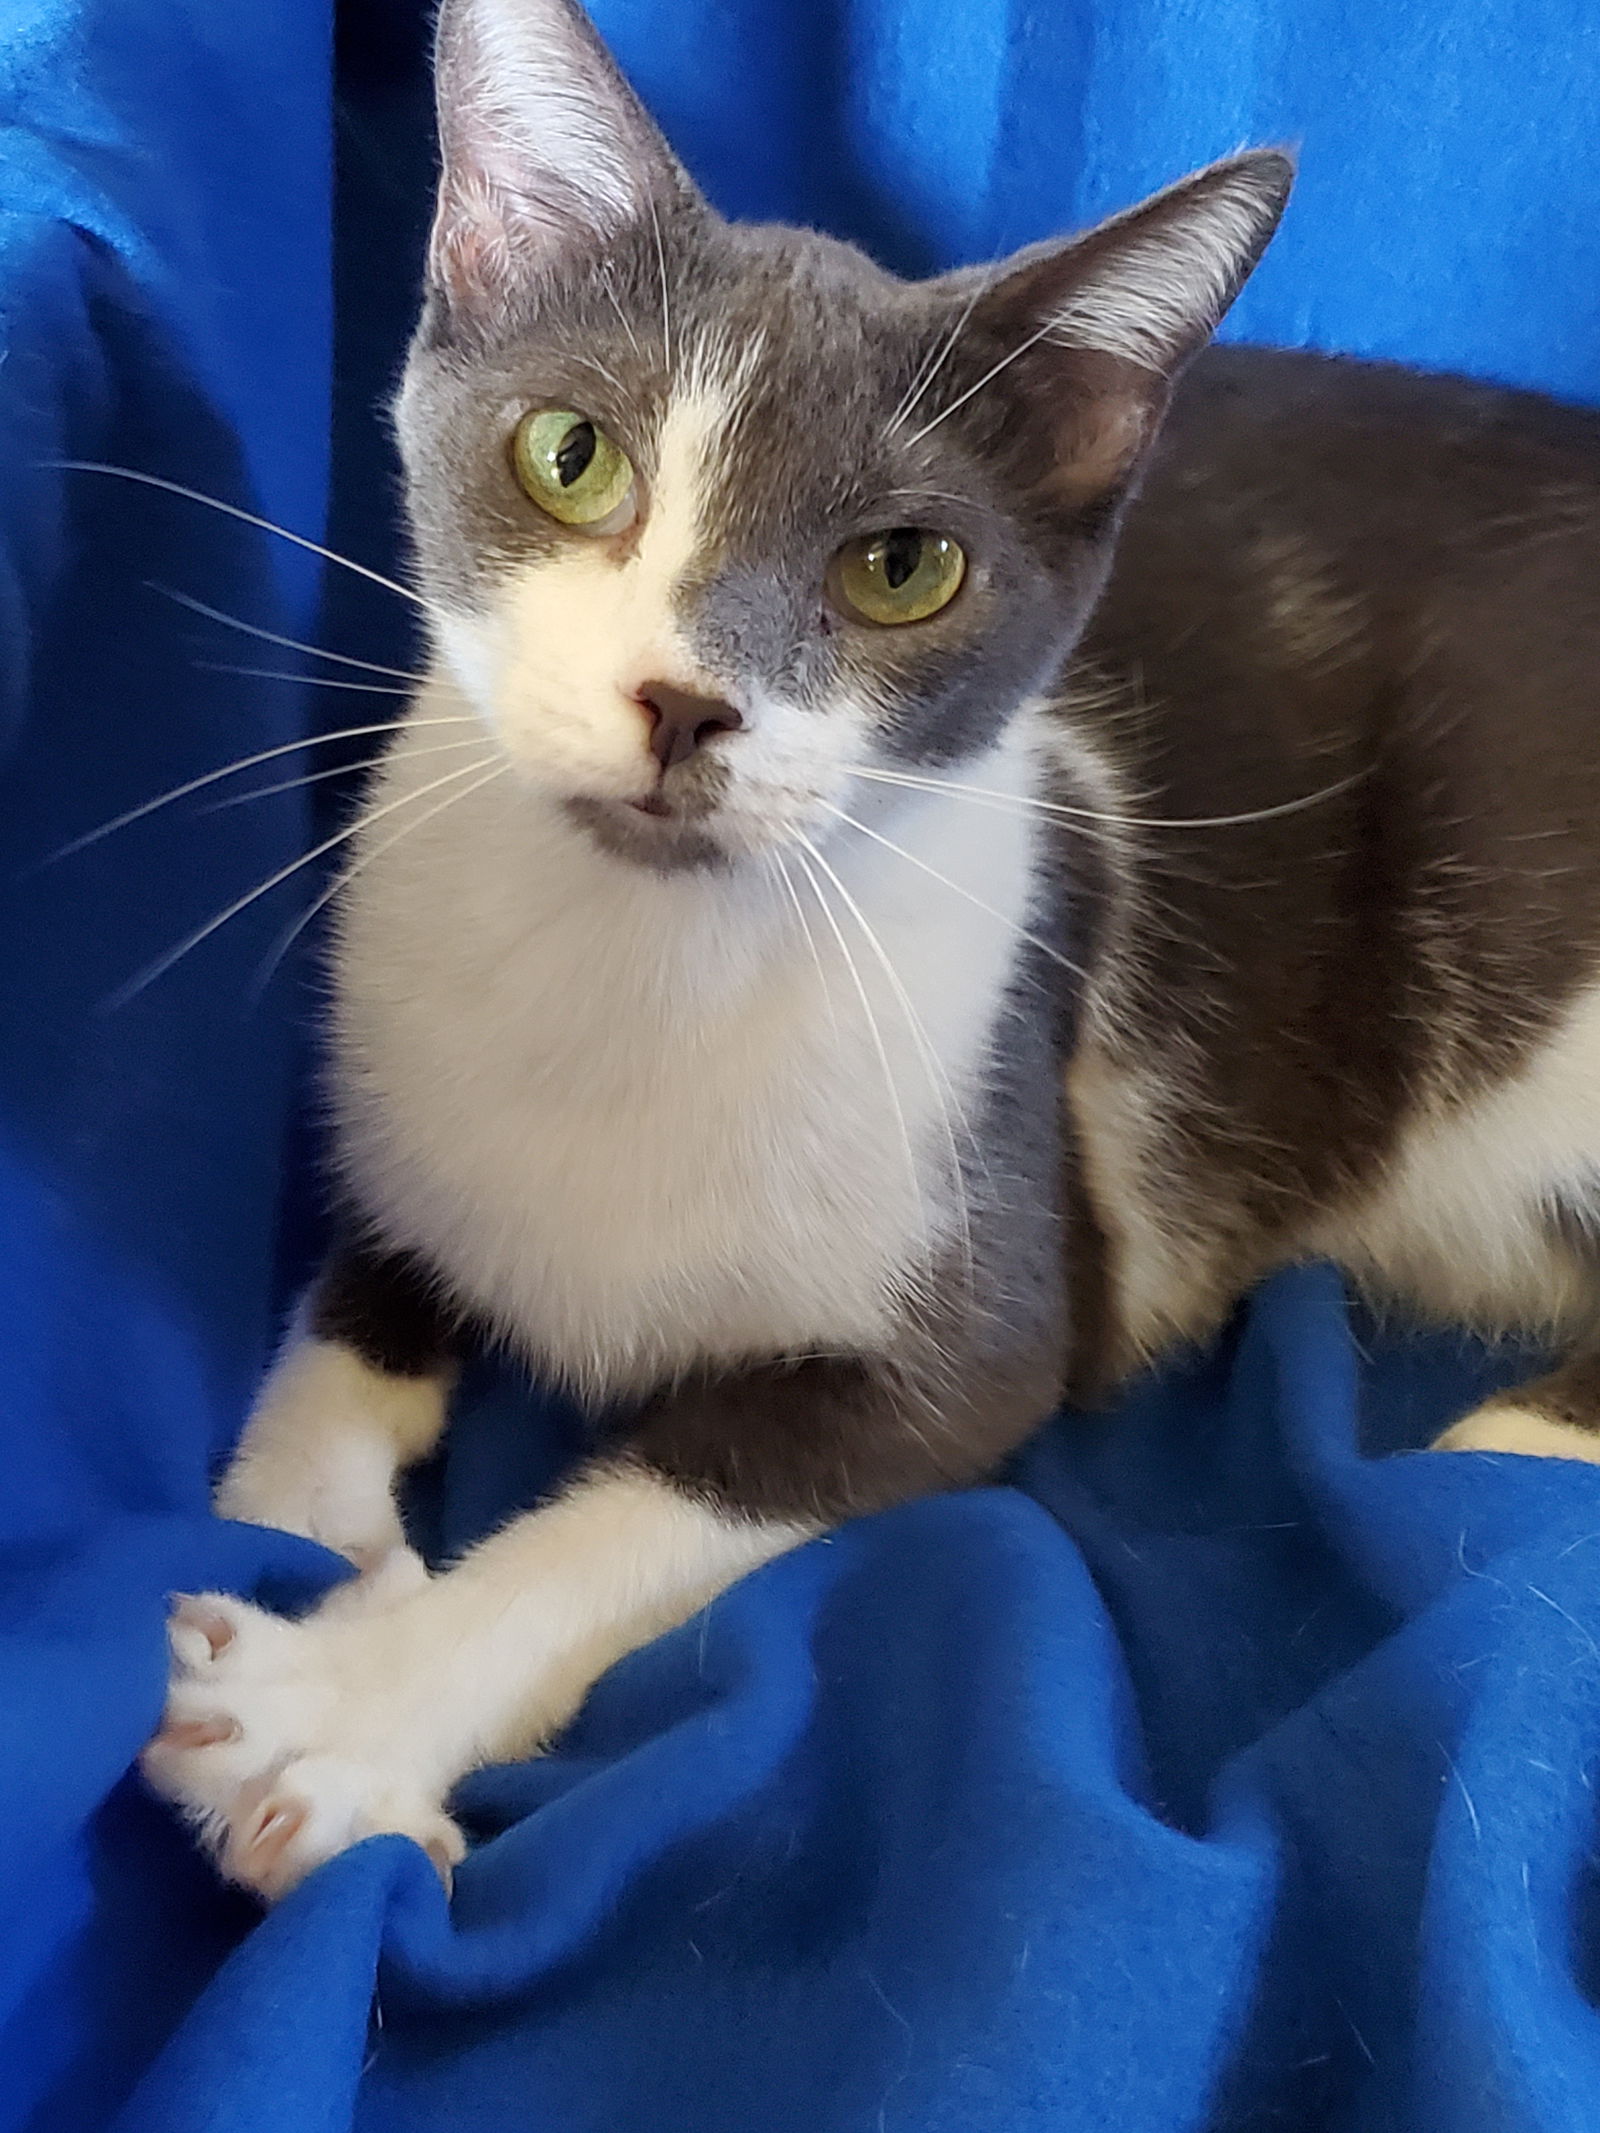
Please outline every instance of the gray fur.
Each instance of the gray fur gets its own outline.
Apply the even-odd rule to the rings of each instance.
[[[713,471],[704,539],[676,594],[699,664],[731,701],[759,684],[826,716],[843,697],[870,704],[880,761],[925,770],[976,757],[1038,691],[1060,689],[1061,760],[1043,794],[1060,815],[963,1162],[973,1257],[909,1288],[899,1334],[886,1353],[688,1375],[636,1417],[635,1441],[661,1469],[750,1513],[835,1515],[990,1466],[1068,1382],[1090,1396],[1173,1338],[1205,1333],[1249,1280],[1304,1249],[1343,1249],[1372,1275],[1358,1214],[1431,1108],[1476,1102],[1523,1068],[1600,966],[1593,752],[1564,720],[1563,660],[1594,670],[1594,616],[1541,660],[1481,638],[1480,616],[1542,613],[1595,578],[1600,462],[1593,421],[1510,396],[1303,359],[1218,354],[1197,365],[1163,441],[1167,395],[1268,237],[1288,183],[1281,157],[1243,157],[1080,239],[916,286],[895,281],[851,248],[803,231],[731,228],[706,208],[584,30],[574,33],[575,94],[605,111],[603,168],[524,172],[535,211],[480,287],[464,283],[450,221],[483,190],[457,167],[473,136],[459,39],[478,11],[516,0],[449,0],[441,40],[448,163],[432,288],[399,409],[419,567],[429,598],[458,613],[486,606],[498,581],[574,538],[530,508],[510,475],[505,439],[527,406],[580,407],[623,442],[649,488],[663,413],[695,364],[720,350],[749,356]],[[953,533],[973,560],[959,598],[915,629],[873,630],[828,608],[827,561],[853,535],[910,523]],[[589,826],[619,864],[714,869],[727,758],[674,769],[684,824],[670,844],[597,812]],[[1564,1254],[1590,1259],[1588,1209],[1555,1181],[1525,1224],[1567,1289]],[[1494,516],[1538,531],[1484,577],[1462,525]],[[1539,1307],[1464,1284],[1460,1308],[1504,1325]],[[1370,514],[1371,486],[1405,467],[1405,509],[1390,535]],[[527,0],[525,15],[571,26],[563,0]],[[1159,825],[1254,814],[1224,834]],[[1526,853],[1551,850],[1564,865],[1528,880]],[[1125,517],[1122,560],[1096,613]]]
[[[842,702],[867,709],[881,762],[924,770],[979,757],[1058,674],[1105,579],[1117,520],[1180,363],[1205,339],[1269,236],[1287,193],[1288,165],[1270,153],[1219,166],[1090,238],[1030,250],[1008,271],[907,285],[836,240],[793,229],[730,227],[699,200],[637,104],[563,5],[531,0],[509,33],[507,0],[449,0],[440,25],[440,99],[445,168],[427,301],[398,408],[420,581],[431,601],[457,615],[487,612],[499,582],[583,538],[532,509],[513,475],[506,442],[525,408],[574,407],[601,424],[631,457],[648,497],[667,411],[701,371],[738,384],[705,479],[701,543],[675,592],[681,626],[707,684],[736,704],[766,690],[828,718]],[[1053,1400],[1067,1363],[1062,1226],[1069,1187],[1055,1077],[1071,1009],[1046,951],[1023,949],[963,1168],[971,1251],[908,1283],[902,1331],[890,1354],[782,1367],[782,1403],[767,1372],[678,1383],[629,1426],[634,1447],[664,1471],[757,1513],[837,1514],[989,1467]],[[949,608],[913,628],[876,628],[829,602],[830,561],[849,540],[899,526],[931,527],[960,541],[968,578]],[[596,145],[591,165],[540,165],[537,129],[528,127],[514,184],[496,139],[505,95],[484,70],[489,17],[504,51],[548,17],[563,54],[563,95]],[[671,839],[583,798],[568,807],[618,864],[715,869],[724,759],[707,752],[667,776],[681,820]],[[1050,876],[1035,898],[1041,941],[1066,931],[1066,882]],[[769,1451],[723,1443],[731,1412],[755,1407]],[[1155,246],[1172,262],[1158,289],[1115,283]],[[1092,838],[1079,837],[1078,884],[1097,873]]]
[[[1013,710],[1056,674],[1105,576],[1117,508],[1163,407],[1170,377],[1044,337],[968,399],[965,395],[1074,297],[1106,251],[1105,235],[1030,251],[970,308],[971,272],[910,285],[882,271],[855,248],[810,231],[728,225],[696,197],[650,123],[595,51],[592,95],[615,97],[614,133],[640,213],[595,235],[605,205],[581,197],[583,172],[529,170],[532,193],[560,199],[583,241],[529,243],[519,278],[476,293],[433,279],[398,408],[410,516],[424,589],[455,610],[480,607],[494,578],[575,537],[529,508],[508,467],[506,436],[524,408],[571,405],[601,421],[650,480],[661,419],[672,394],[709,354],[752,350],[748,379],[720,453],[708,541],[681,593],[687,625],[704,664],[733,697],[758,684],[822,706],[847,688],[876,705],[890,756],[910,764],[950,763],[988,744]],[[850,538],[903,524],[951,532],[974,560],[967,587],[946,613],[911,631],[877,629],[828,612],[822,589],[829,558]],[[1206,337],[1272,231],[1288,188],[1285,159],[1269,152],[1218,166],[1123,221],[1123,236],[1204,228],[1224,200],[1250,217],[1217,302],[1197,314],[1172,367]],[[471,81],[460,55],[478,0],[461,0],[442,16],[440,100],[448,138],[469,143],[474,130],[460,107]],[[1112,413],[1127,423],[1130,450],[1095,467],[1088,490],[1053,478],[1085,440],[1113,427]],[[451,253],[451,163],[433,253]],[[945,344],[949,353],[905,420],[893,420]]]
[[[1297,1256],[1331,1252],[1385,1300],[1557,1338],[1559,1367],[1448,1431],[1443,1446],[1600,1457],[1600,1273],[1591,1185],[1600,1171],[1600,417],[1461,382],[1258,350],[1197,353],[1269,234],[1288,184],[1282,157],[1236,158],[1076,241],[913,288],[819,236],[728,228],[700,201],[570,0],[446,0],[439,35],[444,174],[427,305],[399,406],[419,569],[440,660],[386,759],[341,900],[332,1079],[352,1238],[269,1382],[220,1500],[385,1563],[364,1588],[290,1630],[220,1597],[181,1610],[176,1634],[235,1681],[196,1743],[187,1658],[149,1771],[226,1841],[229,1871],[270,1892],[373,1827],[417,1834],[445,1868],[462,1846],[438,1803],[453,1775],[559,1725],[597,1669],[702,1604],[721,1584],[839,1518],[991,1472],[1067,1389],[1087,1400],[1183,1339],[1207,1336],[1254,1277]],[[574,1488],[432,1583],[400,1547],[392,1471],[437,1441],[457,1347],[475,1318],[575,1388],[613,1437]],[[851,607],[841,543],[910,526],[958,537],[968,566],[956,597],[913,625],[877,628]],[[564,497],[511,448],[524,413],[562,408],[601,423],[634,465],[575,532]],[[470,704],[486,750],[442,803],[421,726]],[[888,1039],[825,885],[880,967]],[[835,938],[809,942],[792,856]]]

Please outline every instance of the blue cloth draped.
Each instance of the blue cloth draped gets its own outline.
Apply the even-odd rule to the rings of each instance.
[[[386,451],[372,413],[403,335],[428,177],[420,13],[401,0],[347,6],[336,39],[325,0],[0,0],[0,2105],[18,2133],[410,2133],[455,2126],[672,2133],[1151,2133],[1270,2125],[1374,2133],[1589,2133],[1600,2118],[1593,1774],[1600,1763],[1600,1469],[1407,1453],[1511,1364],[1458,1343],[1354,1330],[1335,1277],[1313,1268],[1269,1284],[1210,1356],[1140,1389],[1113,1419],[1060,1418],[997,1487],[899,1509],[777,1563],[605,1679],[554,1755],[471,1780],[461,1806],[477,1841],[450,1911],[419,1852],[382,1839],[337,1860],[267,1918],[219,1884],[128,1770],[161,1705],[165,1594],[217,1583],[292,1605],[338,1574],[313,1546],[211,1520],[205,1497],[317,1226],[307,1175],[304,966],[257,974],[315,884],[296,874],[141,987],[176,943],[306,851],[330,816],[293,791],[214,810],[225,784],[52,861],[86,830],[228,760],[385,715],[387,702],[214,669],[292,664],[151,588],[380,660],[407,648],[400,604],[356,581],[322,586],[307,554],[183,498],[59,464],[109,461],[211,494],[380,564],[392,553]],[[977,257],[1093,216],[1246,139],[1298,142],[1305,172],[1288,224],[1229,330],[1459,366],[1584,397],[1600,389],[1600,219],[1594,212],[1600,21],[1586,1],[961,0],[600,0],[596,17],[693,169],[725,208],[834,226],[911,269]],[[571,1420],[510,1376],[483,1370],[415,1510],[443,1549],[539,1494],[571,1445]],[[243,780],[252,791],[307,767],[288,756]]]

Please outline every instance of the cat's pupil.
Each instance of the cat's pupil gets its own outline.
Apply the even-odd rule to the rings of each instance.
[[[562,486],[568,488],[581,477],[592,461],[596,450],[596,433],[592,423],[584,421],[573,425],[568,431],[554,454],[555,469]]]
[[[889,533],[885,540],[883,566],[885,579],[890,589],[899,589],[911,578],[921,560],[922,536],[916,528],[899,528]]]

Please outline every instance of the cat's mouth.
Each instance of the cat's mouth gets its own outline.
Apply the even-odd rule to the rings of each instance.
[[[610,855],[664,873],[695,871],[728,865],[730,854],[708,831],[705,805],[690,806],[658,789],[638,799],[622,801],[573,796],[563,803],[570,818],[579,823],[597,844]]]

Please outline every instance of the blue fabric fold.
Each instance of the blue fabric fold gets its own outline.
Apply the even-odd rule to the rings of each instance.
[[[339,1858],[269,1915],[219,1883],[130,1769],[160,1706],[167,1595],[215,1585],[294,1610],[344,1573],[317,1548],[210,1517],[207,1473],[235,1433],[308,1239],[305,965],[257,977],[318,883],[294,875],[144,986],[140,974],[313,841],[302,795],[209,811],[224,785],[53,859],[98,825],[230,760],[387,711],[216,667],[280,665],[278,656],[148,589],[161,584],[261,627],[384,660],[406,652],[401,603],[317,580],[303,552],[183,499],[58,464],[107,461],[197,489],[384,566],[393,560],[387,461],[374,415],[405,333],[428,177],[421,7],[347,0],[336,83],[323,0],[14,0],[0,6],[0,1915],[0,2128],[29,2133],[424,2133],[455,2127],[656,2133],[1175,2133],[1280,2126],[1354,2133],[1592,2133],[1600,2096],[1593,1775],[1600,1764],[1600,1469],[1414,1450],[1518,1361],[1361,1324],[1325,1268],[1280,1276],[1214,1349],[1137,1388],[1111,1417],[1060,1416],[996,1486],[869,1519],[764,1570],[606,1678],[549,1757],[473,1777],[457,1805],[475,1841],[449,1906],[422,1854],[391,1838]],[[1600,33],[1582,1],[1445,0],[1430,10],[1256,0],[980,0],[930,13],[903,0],[597,0],[596,18],[692,167],[725,208],[822,222],[913,268],[980,256],[1110,208],[1247,137],[1300,141],[1305,175],[1287,228],[1229,330],[1451,364],[1592,398],[1600,388],[1593,144]],[[575,1445],[573,1417],[508,1371],[482,1367],[411,1507],[416,1533],[442,1557],[548,1487]],[[238,781],[250,790],[308,767],[292,755]]]

